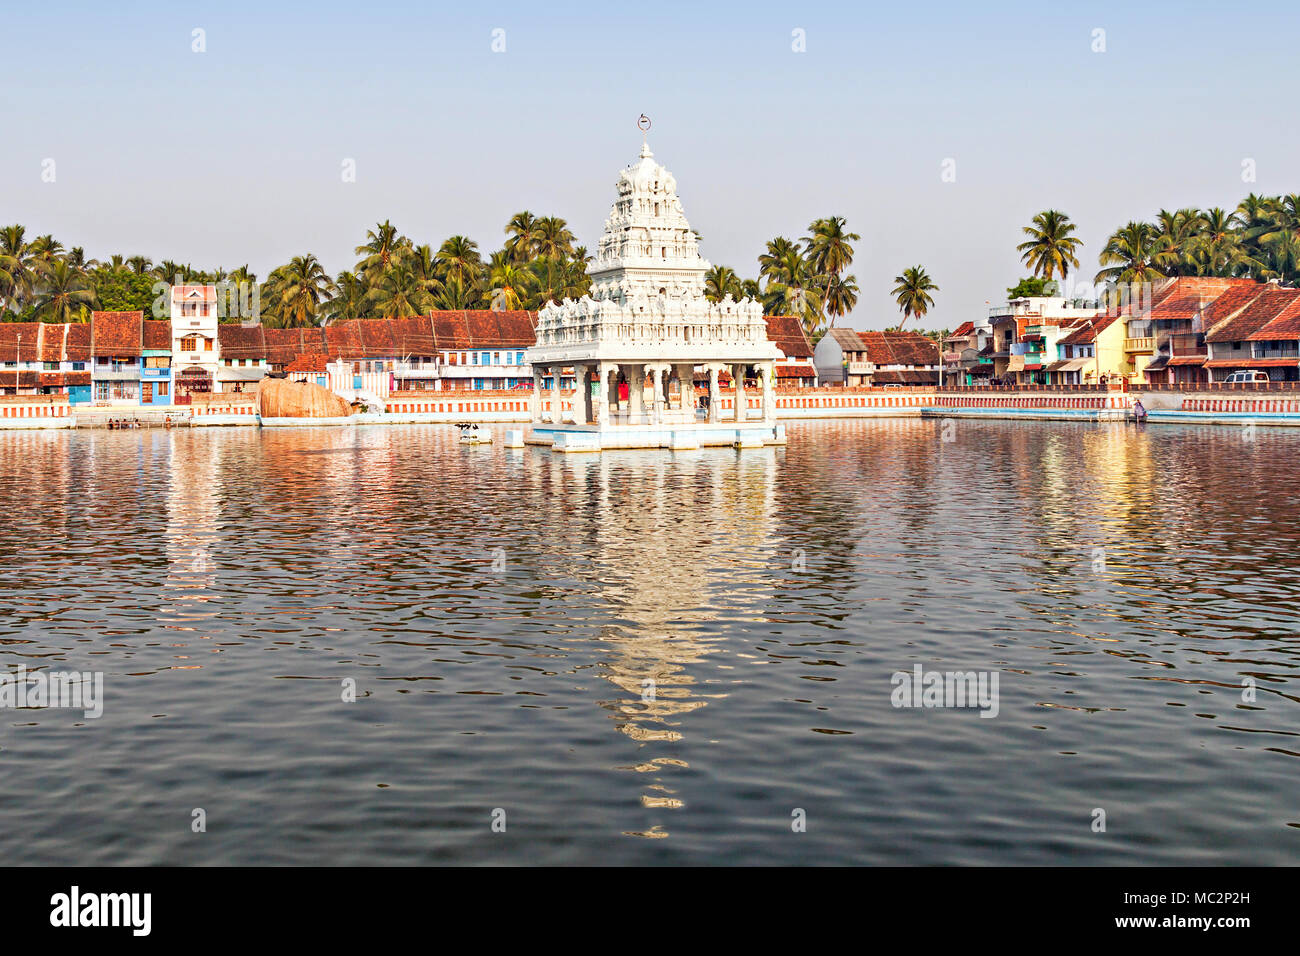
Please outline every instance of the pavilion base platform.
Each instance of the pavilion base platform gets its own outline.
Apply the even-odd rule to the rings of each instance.
[[[785,425],[768,422],[755,421],[746,423],[693,423],[621,426],[533,424],[526,440],[528,444],[546,446],[558,453],[593,452],[621,449],[667,449],[677,451],[691,451],[707,447],[759,448],[787,444]]]

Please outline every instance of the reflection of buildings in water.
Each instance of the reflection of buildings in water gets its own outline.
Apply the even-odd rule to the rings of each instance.
[[[193,616],[196,605],[208,599],[204,592],[212,587],[216,579],[214,551],[217,540],[218,498],[217,476],[220,453],[216,436],[175,431],[165,433],[170,445],[167,509],[166,554],[168,570],[166,587],[188,592],[171,602],[179,618]]]
[[[524,482],[534,486],[528,500],[546,501],[575,540],[566,542],[577,563],[570,574],[598,582],[597,598],[604,598],[606,623],[598,636],[608,649],[599,671],[620,693],[600,702],[620,732],[643,745],[672,743],[682,739],[681,717],[727,695],[701,692],[691,667],[721,648],[716,621],[720,614],[741,614],[745,604],[763,605],[770,580],[778,450],[769,448],[737,452],[708,450],[687,455],[607,451],[597,457],[527,453]],[[680,807],[672,791],[653,776],[641,801],[648,807]],[[687,764],[669,753],[647,755],[630,769],[651,774]]]

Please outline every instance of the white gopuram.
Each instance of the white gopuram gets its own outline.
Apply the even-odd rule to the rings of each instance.
[[[597,451],[615,448],[689,449],[713,445],[751,447],[785,443],[784,428],[776,424],[775,361],[782,354],[769,339],[761,305],[750,298],[712,303],[704,297],[705,274],[710,265],[698,252],[698,237],[685,218],[672,174],[656,161],[644,142],[637,162],[620,173],[615,201],[589,271],[592,282],[588,296],[545,306],[539,311],[535,346],[526,352],[533,371],[531,443],[549,445],[556,451]],[[559,387],[561,370],[573,368],[578,382],[568,409]],[[707,374],[708,402],[698,410],[694,380],[697,366]],[[721,395],[719,379],[723,371],[730,375],[735,394]],[[543,409],[543,377],[551,378],[550,408]],[[754,380],[757,394],[746,392],[746,378]]]

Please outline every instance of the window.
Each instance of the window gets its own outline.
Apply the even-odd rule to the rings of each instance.
[[[196,337],[190,336],[191,337],[186,337],[181,340],[181,351],[186,352],[192,352],[197,351],[197,341]]]
[[[169,394],[169,383],[164,381],[156,383],[155,387],[156,389],[156,394],[160,397],[167,397]]]
[[[170,359],[165,356],[150,356],[145,358],[145,364],[146,368],[165,369],[170,367]]]
[[[524,364],[524,352],[521,351],[517,353],[517,362],[516,364],[520,365]]]
[[[213,349],[213,343],[212,339],[204,338],[204,351],[211,352]]]
[[[476,365],[478,364],[478,353],[471,353],[471,364]]]
[[[72,362],[74,372],[75,371],[85,371],[86,362]]]
[[[495,352],[493,355],[493,364],[497,365],[501,364],[501,353]]]
[[[486,366],[490,364],[488,351],[481,353],[481,364]]]
[[[105,382],[95,382],[95,400],[100,401],[107,401],[109,398],[109,383]]]
[[[58,367],[58,362],[47,362],[49,361],[43,363],[43,369],[47,371],[57,371]]]

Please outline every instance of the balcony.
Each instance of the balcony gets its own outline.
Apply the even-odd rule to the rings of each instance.
[[[1154,352],[1155,340],[1154,336],[1138,336],[1124,339],[1124,352]]]
[[[871,374],[874,370],[874,364],[867,362],[854,362],[850,361],[847,365],[848,374],[855,375]]]

